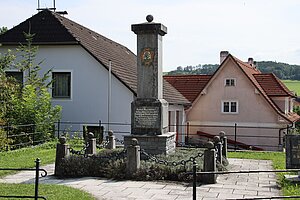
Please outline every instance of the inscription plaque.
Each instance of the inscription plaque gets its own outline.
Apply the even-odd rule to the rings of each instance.
[[[150,128],[157,127],[160,118],[159,115],[159,109],[158,107],[154,107],[140,106],[142,107],[137,107],[134,114],[135,127],[138,128]]]
[[[287,135],[285,136],[286,144],[286,168],[289,169],[296,169],[300,168],[300,135]]]

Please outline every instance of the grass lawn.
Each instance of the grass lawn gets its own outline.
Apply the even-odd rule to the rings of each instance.
[[[68,200],[72,199],[89,200],[94,200],[95,198],[91,195],[85,192],[69,187],[61,185],[56,185],[40,184],[39,187],[39,196],[43,196],[47,198],[47,200]],[[32,184],[1,184],[0,182],[0,195],[5,195],[3,196],[12,195],[20,196],[24,195],[29,196],[33,196],[34,194],[34,185]],[[9,199],[7,198],[0,198],[3,199]]]
[[[299,97],[300,94],[300,81],[294,80],[282,80],[285,85],[292,91],[296,92]]]
[[[52,163],[55,161],[55,152],[56,142],[50,142],[48,143],[33,147],[25,148],[18,150],[11,151],[5,152],[0,152],[0,168],[31,168],[35,167],[35,162],[36,158],[41,158],[41,165]],[[60,199],[58,200],[80,199],[87,200],[91,200],[95,199],[89,194],[80,190],[61,185],[39,184],[39,195],[44,196],[49,200],[54,199],[52,200]],[[0,195],[23,195],[30,196],[34,195],[34,184],[8,184],[0,183]],[[16,173],[16,171],[0,171],[0,177],[13,173]]]
[[[41,165],[52,163],[55,161],[55,147],[56,143],[55,142],[52,142],[48,143],[33,147],[25,148],[17,150],[5,152],[0,152],[0,168],[31,168],[35,167],[35,162],[36,158],[40,158],[41,160]],[[14,173],[16,172],[11,171],[1,171],[0,169],[0,177],[6,175]]]
[[[234,158],[250,159],[267,160],[272,160],[274,169],[285,169],[285,153],[281,152],[254,152],[249,151],[251,152],[229,152],[227,157]],[[290,183],[290,182],[284,179],[284,174],[286,173],[277,173],[278,177],[278,182],[282,189],[283,195],[285,196],[300,195],[300,185]]]

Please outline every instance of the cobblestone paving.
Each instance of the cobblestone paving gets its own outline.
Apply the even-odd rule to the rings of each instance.
[[[42,168],[48,170],[48,176],[40,179],[40,183],[55,184],[64,185],[84,190],[90,193],[98,199],[101,200],[181,200],[192,200],[192,187],[186,185],[167,182],[155,182],[133,181],[117,181],[91,177],[68,179],[56,179],[53,175],[54,164],[50,165],[44,166]],[[217,184],[212,184],[202,185],[197,187],[197,199],[201,200],[220,199],[238,199],[243,198],[266,197],[276,196],[280,195],[280,191],[277,186],[276,181],[276,177],[274,173],[262,173],[260,174],[236,174],[220,175],[217,180]],[[229,166],[230,170],[272,170],[271,161],[259,160],[233,159],[229,159]],[[33,183],[34,172],[20,172],[20,173],[2,178],[0,182],[9,183]]]

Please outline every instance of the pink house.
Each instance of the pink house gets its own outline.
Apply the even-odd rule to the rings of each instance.
[[[165,76],[164,78],[192,103],[190,107],[186,109],[186,121],[187,123],[186,138],[195,142],[201,141],[218,134],[221,131],[225,131],[229,139],[229,143],[233,143],[236,141],[239,148],[255,149],[262,150],[281,150],[283,141],[283,136],[287,131],[287,129],[294,126],[295,122],[299,120],[300,116],[293,112],[293,104],[295,97],[293,93],[272,73],[268,74],[261,73],[256,67],[251,57],[247,62],[243,62],[225,51],[222,51],[220,55],[221,64],[217,71],[212,75],[195,75]]]

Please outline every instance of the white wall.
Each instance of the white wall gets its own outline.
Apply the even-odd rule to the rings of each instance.
[[[102,65],[80,46],[68,45],[58,45],[54,46],[40,46],[37,54],[36,61],[38,62],[43,60],[42,67],[42,73],[52,68],[55,71],[71,71],[72,83],[71,93],[72,99],[53,99],[53,105],[60,105],[63,107],[62,114],[62,121],[97,123],[100,119],[103,122],[108,122],[107,115],[108,117],[108,70],[102,66]],[[110,122],[126,123],[131,124],[131,107],[130,105],[134,97],[133,93],[123,84],[116,77],[112,76],[112,90]],[[130,131],[130,125],[121,127],[111,126],[110,128],[115,131],[120,130],[125,131]],[[82,125],[81,123],[79,126],[72,126],[76,129]]]

